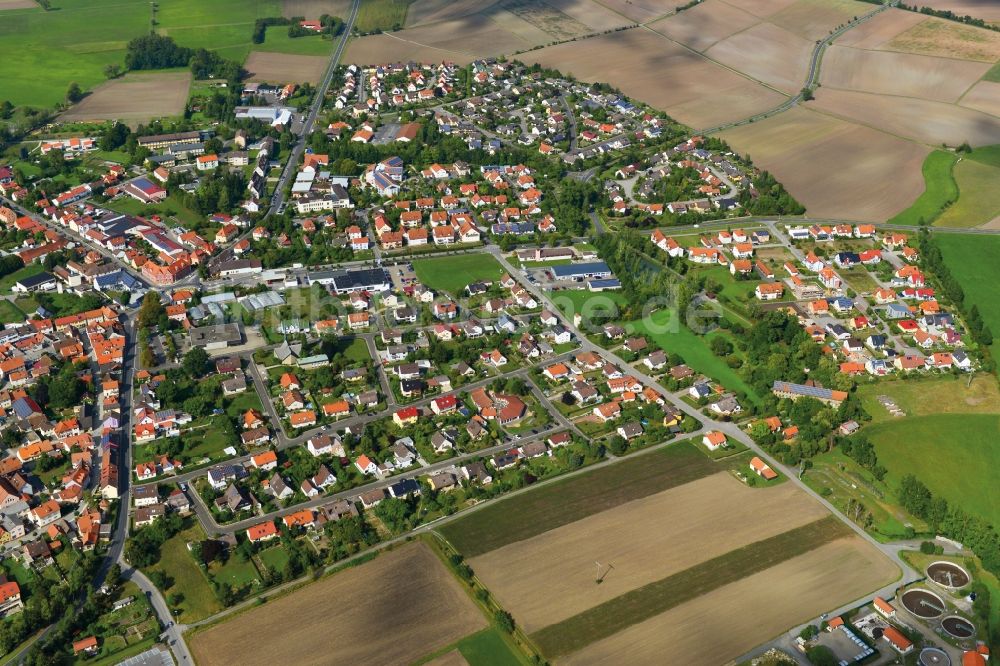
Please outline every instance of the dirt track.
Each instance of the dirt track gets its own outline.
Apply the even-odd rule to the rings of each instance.
[[[470,565],[505,608],[512,612],[521,626],[529,633],[567,618],[634,589],[681,571],[695,564],[825,516],[823,508],[788,483],[769,489],[749,489],[727,473],[719,473],[594,515],[523,541],[514,543],[470,560]],[[599,585],[595,584],[596,560],[614,567]]]

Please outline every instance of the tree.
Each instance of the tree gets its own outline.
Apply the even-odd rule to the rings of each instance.
[[[182,364],[182,369],[187,375],[193,379],[198,379],[208,373],[209,369],[209,357],[206,351],[200,347],[193,347],[184,357]]]
[[[75,103],[79,101],[83,98],[83,92],[78,83],[72,82],[69,86],[66,96],[67,101],[71,103]]]
[[[115,63],[109,64],[104,68],[104,75],[109,79],[113,79],[117,78],[121,75],[122,71],[121,66]]]
[[[498,628],[507,633],[513,633],[515,626],[514,619],[510,613],[501,609],[497,609],[494,615],[494,621]]]
[[[11,118],[13,114],[14,108],[13,104],[8,100],[4,100],[0,105],[0,119],[6,120]]]

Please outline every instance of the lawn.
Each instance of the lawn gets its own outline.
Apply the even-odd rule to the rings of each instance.
[[[1000,188],[995,187],[1000,178],[1000,166],[977,160],[970,156],[969,160],[962,158],[954,167],[954,177],[957,182],[960,195],[957,201],[940,215],[935,222],[935,226],[962,228],[972,227],[987,223],[1000,215]]]
[[[996,260],[1000,253],[1000,237],[992,235],[969,235],[938,233],[934,237],[941,251],[946,264],[954,277],[963,287],[967,303],[978,307],[984,321],[995,335],[1000,337],[1000,263]],[[997,350],[996,342],[993,347],[994,354]]]
[[[377,31],[388,31],[402,29],[405,23],[407,11],[411,0],[366,0],[360,5],[354,28],[361,33],[367,33]]]
[[[723,336],[734,342],[732,335],[723,329],[717,329],[703,336],[696,334],[684,324],[671,325],[672,313],[668,310],[658,310],[644,320],[627,323],[626,327],[637,333],[642,333],[667,352],[679,354],[688,366],[700,373],[704,374],[721,383],[729,390],[741,392],[757,403],[761,398],[738,374],[735,370],[729,367],[724,359],[717,356],[711,351],[709,344],[713,337]]]
[[[578,313],[586,319],[594,320],[595,324],[601,319],[616,319],[619,313],[618,307],[626,304],[626,298],[618,292],[613,291],[599,292],[594,292],[584,289],[564,290],[550,293],[550,298],[557,308],[561,310],[565,316],[571,319]]]
[[[184,596],[178,607],[181,612],[177,617],[180,622],[189,623],[201,620],[222,610],[222,605],[217,598],[205,575],[195,562],[187,547],[188,542],[205,540],[205,533],[198,524],[180,532],[162,545],[160,560],[150,569],[162,571],[175,582],[166,593],[167,598],[175,592],[179,592]]]
[[[13,302],[5,299],[0,299],[0,323],[12,323],[23,322],[27,320],[25,313],[20,310]]]
[[[287,26],[273,26],[268,28],[264,43],[252,46],[254,51],[275,52],[296,55],[329,56],[333,50],[333,39],[327,35],[310,35],[292,38],[288,36]]]
[[[544,655],[550,659],[576,651],[583,647],[707,593],[788,560],[850,533],[849,528],[832,515],[808,524],[734,550],[647,585],[640,587],[534,633],[531,637]]]
[[[210,570],[213,579],[219,583],[223,583],[240,588],[247,585],[252,585],[260,580],[258,572],[254,564],[250,561],[241,562],[237,556],[231,556],[225,564],[217,567],[213,566]]]
[[[491,256],[481,253],[413,260],[413,267],[418,279],[431,290],[444,291],[456,296],[470,283],[478,281],[496,281],[503,272],[502,266]]]
[[[162,202],[152,205],[148,205],[128,196],[124,196],[112,202],[106,204],[107,208],[118,212],[141,216],[159,215],[166,218],[174,218],[188,228],[196,229],[205,222],[205,218],[196,212],[191,210],[184,205],[176,194],[171,194]]]
[[[982,78],[982,80],[993,82],[1000,82],[1000,63],[993,66],[986,72]]]
[[[0,292],[9,293],[13,285],[19,280],[39,274],[45,270],[43,264],[39,262],[35,262],[27,265],[11,274],[7,275],[0,279]]]
[[[886,479],[890,487],[896,487],[901,477],[908,473],[914,474],[937,496],[943,497],[951,504],[1000,526],[1000,486],[996,483],[995,472],[1000,466],[1000,441],[996,438],[1000,429],[1000,414],[941,414],[940,415],[907,417],[866,428],[865,432],[876,446],[879,461],[889,472]]]
[[[958,158],[954,153],[936,149],[928,155],[924,162],[922,169],[925,182],[925,190],[910,207],[888,220],[889,224],[918,225],[922,220],[928,224],[932,223],[949,203],[955,201],[959,196],[959,190],[953,174],[953,170]]]
[[[289,562],[289,556],[287,550],[280,544],[266,549],[258,553],[258,557],[263,564],[274,574],[278,574],[282,572]]]
[[[457,550],[467,557],[483,554],[510,543],[528,538],[610,508],[707,476],[720,468],[698,452],[692,443],[683,442],[643,455],[639,455],[569,478],[551,483],[532,491],[496,502],[442,527],[439,531]]]

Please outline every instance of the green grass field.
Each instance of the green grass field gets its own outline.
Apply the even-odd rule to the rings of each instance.
[[[989,222],[1000,215],[1000,189],[995,186],[1000,180],[1000,167],[971,158],[962,160],[955,165],[954,174],[960,194],[957,201],[940,215],[935,222],[935,226],[963,228],[978,226]]]
[[[586,319],[599,320],[605,318],[617,318],[619,313],[619,307],[626,304],[626,298],[620,293],[615,291],[593,292],[585,289],[555,291],[549,294],[550,298],[556,307],[567,317],[572,319],[575,314],[579,313]]]
[[[745,546],[619,596],[532,634],[531,638],[547,658],[551,659],[574,652],[588,645],[702,595],[803,554],[833,540],[850,534],[850,529],[835,517],[829,516],[814,522]]]
[[[141,0],[118,0],[112,3],[95,3],[88,0],[52,0],[53,10],[46,12],[40,8],[4,10],[0,22],[0,43],[4,44],[5,65],[0,73],[0,88],[4,97],[16,105],[51,106],[63,100],[69,83],[75,81],[86,90],[106,80],[102,70],[109,64],[123,64],[127,41],[150,30],[152,17],[151,3]],[[156,30],[172,37],[181,45],[215,50],[226,57],[242,62],[251,48],[251,32],[256,18],[281,15],[281,0],[161,0],[157,3]]]
[[[11,301],[5,299],[0,301],[0,323],[15,323],[27,321],[26,315]]]
[[[992,66],[986,73],[981,79],[985,81],[996,82],[1000,82],[1000,63],[999,63]]]
[[[467,557],[477,556],[513,542],[528,538],[610,508],[701,478],[724,468],[713,463],[690,443],[682,442],[646,455],[636,456],[489,505],[443,527],[439,531],[457,550]]]
[[[328,56],[332,53],[334,46],[333,40],[327,35],[310,35],[293,38],[289,37],[286,26],[272,26],[267,31],[264,43],[259,45],[253,45],[251,50],[255,51],[274,52],[298,55]]]
[[[709,344],[714,337],[723,336],[733,341],[732,334],[722,329],[717,329],[704,336],[697,335],[685,325],[670,326],[671,312],[667,310],[659,310],[644,320],[627,323],[636,333],[642,333],[667,352],[679,354],[691,368],[720,382],[728,389],[742,392],[755,401],[759,401],[760,397],[726,362],[711,351]]]
[[[126,196],[105,204],[107,208],[118,212],[141,216],[149,216],[157,214],[169,218],[174,217],[188,228],[196,228],[205,223],[204,217],[186,207],[176,195],[171,194],[163,201],[152,205],[148,205],[130,197]]]
[[[890,542],[908,538],[907,524],[917,531],[926,530],[926,525],[920,520],[910,515],[895,503],[895,496],[887,485],[874,479],[873,475],[842,453],[839,448],[823,453],[812,458],[812,466],[801,478],[811,488],[822,495],[847,516],[853,501],[859,503],[872,515],[872,522],[868,531],[881,542]]]
[[[423,657],[414,663],[414,666],[425,664],[438,663],[443,660],[450,664],[451,655],[461,655],[469,666],[527,666],[531,663],[517,646],[513,644],[510,638],[495,627],[491,627],[465,637],[458,641]]]
[[[19,280],[36,275],[44,271],[43,263],[37,262],[28,265],[0,279],[0,292],[9,293],[13,285]]]
[[[1000,264],[996,259],[1000,254],[1000,237],[991,235],[982,236],[938,233],[935,237],[944,259],[952,274],[962,286],[965,294],[966,302],[977,306],[985,323],[989,326],[996,340],[1000,341]],[[1000,342],[994,342],[992,350],[996,353]]]
[[[925,182],[925,190],[910,207],[888,220],[889,224],[918,225],[922,220],[928,224],[932,223],[941,213],[945,206],[959,197],[959,189],[952,171],[959,157],[953,153],[941,150],[935,150],[928,155],[923,165],[922,170]]]
[[[453,295],[459,295],[468,284],[481,280],[496,281],[503,272],[502,266],[491,256],[480,253],[414,260],[413,267],[419,280],[430,289],[449,292]]]
[[[907,417],[866,428],[865,432],[876,446],[880,463],[888,469],[887,481],[891,488],[897,486],[900,478],[908,473],[914,474],[934,493],[969,512],[990,521],[995,526],[1000,525],[1000,486],[995,481],[995,470],[1000,468],[1000,441],[996,438],[1000,428],[1000,414],[940,414],[931,416]]]
[[[983,414],[1000,414],[1000,391],[996,378],[991,374],[980,373],[970,377],[966,376],[958,377],[950,376],[888,381],[860,386],[857,392],[864,410],[872,417],[872,423],[897,420],[877,400],[878,396],[885,395],[891,397],[908,416],[923,416],[946,413]]]
[[[387,31],[401,29],[404,25],[409,4],[413,0],[365,0],[361,3],[355,24],[355,30],[364,33],[372,32],[376,30]]]
[[[223,608],[214,593],[205,575],[197,565],[187,548],[187,542],[204,540],[205,536],[204,532],[199,525],[195,525],[180,532],[165,543],[162,548],[160,560],[151,569],[161,571],[174,580],[174,586],[167,591],[168,596],[174,592],[181,592],[184,598],[179,605],[180,613],[178,620],[186,623],[198,621],[218,612]]]

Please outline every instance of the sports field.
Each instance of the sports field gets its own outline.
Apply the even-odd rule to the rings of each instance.
[[[922,173],[925,184],[925,190],[910,207],[888,220],[890,224],[918,225],[922,222],[930,224],[942,213],[946,206],[958,199],[958,186],[953,175],[953,169],[958,158],[954,153],[940,150],[935,150],[928,155],[923,164]]]
[[[480,281],[495,281],[502,275],[503,269],[492,256],[481,253],[458,255],[414,260],[412,264],[418,278],[423,284],[433,290],[448,292],[454,296],[459,295],[469,283]]]
[[[486,627],[486,621],[460,584],[424,543],[410,543],[362,565],[350,568],[191,636],[188,642],[199,666],[222,666],[232,663],[232,655],[239,654],[241,663],[267,665],[278,661],[305,665],[344,664],[406,664]]]
[[[984,518],[994,525],[1000,525],[1000,486],[995,481],[995,472],[1000,466],[1000,440],[996,437],[1000,429],[1000,414],[940,414],[928,416],[907,417],[875,425],[865,431],[876,447],[880,463],[889,470],[888,483],[894,487],[906,473],[913,473],[934,493],[969,512]]]
[[[712,474],[719,470],[719,465],[711,461],[691,443],[681,442],[649,453],[632,456],[616,463],[583,473],[489,505],[443,527],[438,530],[458,551],[469,557],[489,552],[508,544],[527,539],[594,514]]]
[[[805,499],[790,482],[766,490],[749,488],[724,471],[626,503],[471,559],[470,565],[505,608],[514,614],[523,629],[529,633],[562,621],[639,588],[756,541],[765,539],[828,515],[819,504]],[[614,566],[599,585],[594,584],[597,560]],[[780,515],[782,520],[756,520],[758,516]],[[712,539],[706,539],[705,525],[712,525]]]

